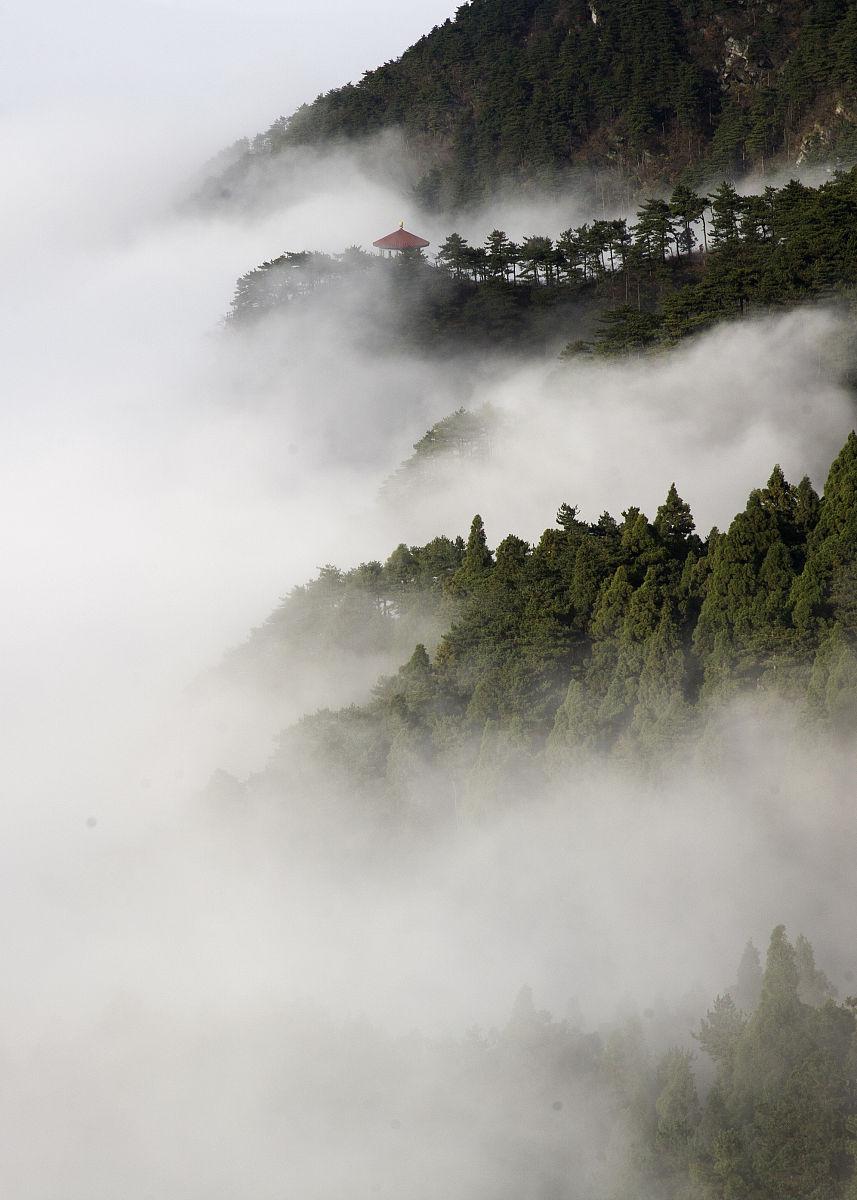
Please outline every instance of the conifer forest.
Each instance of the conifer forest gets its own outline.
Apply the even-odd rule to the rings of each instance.
[[[6,912],[0,1004],[0,1199],[7,1200],[857,1200],[857,0],[423,0],[301,7],[291,0],[123,0],[122,11],[46,0],[44,11],[13,4],[0,136],[7,170],[0,236],[10,264],[0,320],[0,506],[7,516],[0,649],[4,663],[0,881]]]

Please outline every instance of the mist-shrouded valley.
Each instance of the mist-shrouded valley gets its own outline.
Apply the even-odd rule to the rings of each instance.
[[[5,911],[0,999],[0,1193],[11,1200],[337,1200],[355,1196],[511,1200],[846,1200],[857,1195],[857,951],[854,943],[857,737],[857,181],[852,84],[857,8],[848,0],[783,5],[779,25],[765,4],[595,2],[476,0],[454,11],[426,2],[405,14],[378,0],[356,18],[332,4],[327,29],[289,3],[128,3],[16,16],[0,119],[6,178],[0,205],[5,284],[0,301],[3,733],[0,876]],[[429,244],[382,255],[372,244],[399,230]]]

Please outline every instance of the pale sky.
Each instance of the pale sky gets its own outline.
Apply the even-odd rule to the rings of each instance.
[[[160,104],[174,107],[177,120],[197,120],[200,107],[223,126],[225,139],[256,131],[319,92],[354,78],[398,54],[425,32],[455,12],[455,0],[373,0],[323,0],[319,3],[291,0],[47,0],[0,0],[0,116],[62,106]]]

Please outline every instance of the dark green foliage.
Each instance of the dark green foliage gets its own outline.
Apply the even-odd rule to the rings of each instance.
[[[674,190],[670,200],[670,213],[680,225],[676,240],[681,253],[690,254],[696,245],[698,240],[694,227],[698,221],[702,221],[708,205],[705,197],[699,195],[685,184],[679,184]],[[703,224],[704,247],[707,251],[707,228]]]
[[[517,247],[497,228],[489,234],[484,246],[474,247],[453,233],[438,248],[435,267],[421,254],[386,260],[353,247],[340,256],[285,253],[239,279],[229,322],[241,326],[273,311],[336,301],[352,316],[362,346],[389,351],[399,345],[424,351],[458,345],[509,350],[557,347],[571,327],[584,334],[565,346],[564,359],[583,353],[619,355],[666,347],[717,322],[836,296],[847,303],[857,285],[857,171],[857,167],[814,189],[795,182],[743,197],[725,181],[707,201],[682,184],[669,202],[655,198],[645,201],[632,228],[623,220],[599,220],[563,231],[556,240],[533,233]]]
[[[670,205],[662,200],[652,198],[644,202],[638,213],[637,222],[633,230],[634,242],[642,260],[648,262],[666,262],[671,245],[675,240],[675,230]]]
[[[252,270],[238,281],[227,321],[228,328],[244,328],[272,314],[329,312],[333,304],[362,349],[390,354],[398,348],[421,352],[464,346],[500,349],[505,352],[548,345],[557,347],[585,302],[577,282],[559,274],[565,269],[557,255],[538,245],[549,239],[531,239],[526,253],[506,242],[501,262],[487,250],[455,249],[448,238],[438,253],[436,268],[422,254],[396,256],[391,259],[356,251],[334,256],[311,253],[285,254]]]
[[[711,242],[716,247],[737,244],[741,239],[741,215],[745,208],[746,200],[740,196],[730,183],[724,182],[715,191],[709,201],[712,213]]]
[[[677,177],[694,163],[697,172],[722,177],[781,158],[827,156],[854,143],[853,95],[857,86],[857,16],[853,2],[788,0],[775,6],[717,0],[496,0],[472,0],[395,60],[297,110],[239,149],[234,162],[208,184],[209,195],[229,195],[260,159],[297,146],[348,143],[394,126],[403,133],[403,152],[420,174],[414,193],[427,208],[442,209],[474,201],[510,181],[557,186],[582,166],[606,169],[610,180]]]
[[[749,684],[759,679],[773,665],[784,671],[801,655],[796,620],[795,592],[801,587],[799,576],[807,555],[808,492],[805,483],[796,488],[788,484],[777,466],[766,488],[752,492],[745,511],[736,517],[726,535],[720,538],[711,552],[711,573],[694,635],[695,648],[705,666],[708,694],[722,691],[724,655],[730,655],[731,677]]]
[[[854,631],[854,548],[857,543],[857,436],[852,431],[845,446],[830,469],[817,522],[808,539],[806,564],[799,580],[795,583],[792,598],[796,625],[803,634],[810,634],[838,620],[843,632]]]
[[[535,547],[510,534],[491,552],[481,516],[474,517],[467,540],[438,538],[423,547],[399,546],[384,564],[369,563],[346,575],[327,567],[309,588],[298,589],[256,638],[257,653],[275,651],[278,639],[341,655],[353,642],[377,654],[421,642],[404,667],[379,683],[371,705],[346,717],[348,730],[376,730],[360,759],[378,767],[371,786],[402,794],[409,761],[416,776],[435,766],[453,772],[473,809],[483,809],[506,794],[527,792],[544,770],[561,772],[581,755],[607,751],[643,763],[673,762],[704,724],[705,704],[743,691],[784,695],[805,704],[813,719],[845,734],[857,720],[857,648],[854,644],[853,595],[842,581],[856,578],[857,538],[850,532],[857,505],[857,438],[852,434],[833,467],[821,502],[806,479],[793,487],[778,466],[723,535],[715,529],[705,543],[696,535],[691,511],[672,484],[653,522],[632,506],[618,525],[607,513],[590,525],[566,502]],[[759,956],[748,944],[733,993],[738,1008],[749,1012],[758,1000]],[[825,986],[805,961],[801,996],[818,996]],[[809,623],[798,623],[808,595],[816,598]],[[431,658],[422,629],[435,631]],[[336,716],[327,714],[322,724],[332,730]]]
[[[640,674],[630,732],[634,741],[651,756],[674,752],[681,739],[686,738],[690,731],[690,716],[686,699],[688,675],[686,657],[678,625],[665,604],[662,610],[658,628],[646,639],[643,665]]]
[[[558,509],[556,517],[556,523],[563,529],[566,534],[573,534],[575,530],[583,528],[582,523],[577,521],[578,508],[570,506],[564,502]]]
[[[452,594],[464,598],[473,594],[491,571],[494,561],[491,552],[487,546],[487,540],[481,516],[477,514],[473,519],[467,541],[463,558],[460,566],[449,582],[449,589]]]
[[[656,313],[639,310],[632,306],[625,306],[620,308],[608,310],[603,313],[595,335],[595,347],[597,353],[609,356],[626,355],[633,354],[659,343],[664,319]]]
[[[690,538],[696,528],[689,505],[679,497],[675,483],[672,483],[665,501],[658,509],[654,523],[654,530],[670,552],[688,551],[691,545]]]

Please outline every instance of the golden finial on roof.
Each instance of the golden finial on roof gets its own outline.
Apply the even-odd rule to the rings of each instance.
[[[403,229],[404,227],[404,222],[402,219],[400,222],[400,229]]]

